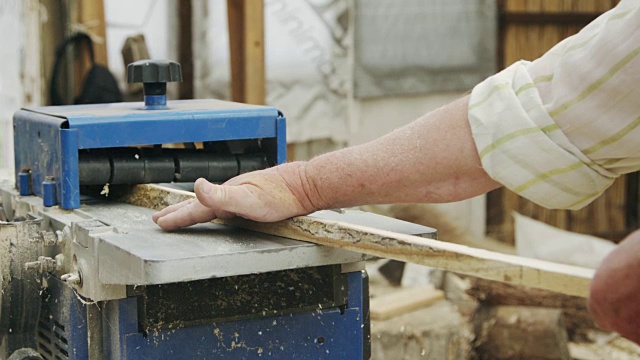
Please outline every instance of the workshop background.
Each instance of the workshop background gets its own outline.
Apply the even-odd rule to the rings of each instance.
[[[0,5],[0,34],[4,34],[0,48],[0,172],[13,172],[12,114],[23,106],[51,104],[50,82],[57,49],[67,36],[79,31],[88,33],[94,43],[96,63],[106,66],[116,79],[125,100],[141,100],[141,89],[125,84],[125,63],[147,54],[150,58],[175,60],[182,64],[184,83],[168,85],[169,99],[210,98],[269,104],[286,114],[289,160],[304,160],[325,152],[369,141],[405,124],[471,90],[474,85],[520,58],[532,60],[618,3],[614,0],[397,0],[246,0],[240,2],[261,8],[250,12],[246,30],[264,36],[264,63],[258,70],[265,73],[264,91],[250,87],[234,97],[231,68],[233,29],[225,1],[125,0],[1,0]],[[373,357],[382,359],[411,358],[500,358],[498,349],[523,338],[530,349],[556,350],[555,358],[634,358],[638,353],[635,346],[599,333],[587,316],[583,305],[575,305],[575,300],[544,294],[549,301],[535,301],[536,293],[514,294],[513,290],[413,266],[404,267],[404,278],[391,281],[386,273],[376,277],[378,264],[372,264],[372,297],[402,286],[425,285],[427,274],[445,291],[447,302],[421,308],[421,313],[373,322]],[[638,227],[638,176],[634,173],[619,179],[603,196],[579,212],[545,210],[503,189],[460,203],[437,205],[420,204],[373,206],[367,209],[437,228],[441,239],[530,256],[541,256],[540,251],[518,243],[518,234],[527,239],[551,231],[546,225],[616,241]],[[535,306],[550,323],[565,315],[564,325],[553,324],[553,332],[538,322],[531,326],[556,342],[541,347],[528,332],[513,326],[509,340],[475,333],[469,303],[490,302],[494,316],[492,326],[520,311],[519,306]],[[75,50],[64,71],[63,98],[70,102],[78,96],[88,64],[83,50]],[[595,266],[602,254],[582,254],[587,260],[579,265]],[[548,250],[553,261],[567,259],[566,254]]]

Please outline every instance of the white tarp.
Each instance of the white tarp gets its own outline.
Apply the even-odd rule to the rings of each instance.
[[[514,212],[515,224],[515,238],[517,255],[549,261],[591,268],[597,268],[602,260],[617,245],[613,243],[594,236],[576,233],[560,229]]]
[[[399,0],[395,1],[379,0],[356,0],[354,15],[354,93],[356,98],[423,94],[431,92],[466,91],[496,71],[497,17],[496,0],[469,1],[465,0]]]
[[[302,142],[320,139],[331,139],[337,142],[347,141],[347,103],[350,81],[347,61],[349,52],[348,11],[347,0],[312,1],[286,0],[265,0],[265,54],[267,85],[267,103],[280,109],[287,118],[287,136],[289,142]],[[195,25],[194,37],[196,97],[229,99],[229,56],[226,2],[210,0],[206,2],[194,2],[194,10],[201,14],[204,22]]]

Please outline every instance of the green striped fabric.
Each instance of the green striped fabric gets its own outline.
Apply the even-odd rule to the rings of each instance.
[[[577,209],[584,206],[597,197],[620,175],[640,168],[640,0],[623,0],[615,8],[601,16],[577,34],[564,40],[540,58],[532,62],[520,61],[476,86],[472,91],[468,111],[473,136],[484,168],[492,178],[519,194],[541,205],[551,208]]]

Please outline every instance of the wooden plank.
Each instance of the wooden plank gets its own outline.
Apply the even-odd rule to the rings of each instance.
[[[553,308],[557,308],[561,309],[564,315],[566,327],[570,334],[583,334],[589,329],[595,329],[597,326],[588,311],[587,306],[587,299],[582,297],[570,296],[565,294],[553,293],[546,290],[517,287],[507,284],[484,280],[484,279],[475,278],[470,281],[470,287],[465,290],[467,294],[476,299],[483,305],[502,305],[527,306]]]
[[[193,26],[192,15],[192,2],[189,0],[187,1],[177,1],[178,13],[178,61],[181,65],[182,70],[183,80],[179,85],[179,99],[194,99],[194,73],[192,41]]]
[[[230,52],[232,100],[252,104],[265,104],[265,75],[264,52],[264,5],[263,0],[227,0]]]
[[[108,61],[106,41],[106,27],[104,9],[104,0],[95,0],[91,1],[80,1],[70,8],[70,16],[71,26],[74,32],[78,31],[87,33],[93,41],[94,63],[108,67]],[[69,64],[73,60],[71,67],[73,70],[73,99],[81,94],[83,84],[92,66],[88,48],[84,46],[75,46],[73,53],[76,59],[68,58]]]
[[[593,209],[593,233],[601,236],[606,238],[609,228],[610,230],[609,216],[610,210],[608,204],[609,200],[607,196],[601,196],[595,199],[591,206]]]
[[[294,161],[298,160],[296,157],[296,144],[290,144],[287,144],[287,161]]]
[[[31,45],[37,42],[40,47],[40,54],[31,53],[29,58],[25,60],[31,63],[32,67],[25,67],[25,69],[30,71],[33,76],[24,81],[25,86],[29,86],[34,82],[36,73],[32,70],[37,63],[37,70],[42,74],[39,80],[40,88],[32,87],[32,92],[37,98],[46,99],[46,104],[50,105],[52,101],[50,97],[49,86],[51,80],[57,47],[64,41],[66,24],[65,20],[67,16],[63,10],[59,2],[46,1],[42,2],[29,2],[29,12],[46,13],[48,16],[40,18],[38,22],[39,30],[26,44],[31,48]],[[64,99],[72,103],[73,97],[72,89],[70,88],[59,88],[58,90]],[[65,79],[70,77],[68,68],[63,68],[60,75],[60,79]],[[42,105],[37,100],[31,104]]]
[[[609,212],[609,222],[610,226],[607,230],[611,233],[622,233],[626,230],[626,214],[627,210],[626,203],[628,201],[635,201],[627,196],[627,181],[628,175],[625,175],[618,178],[606,192],[607,196],[607,205]]]
[[[471,230],[463,227],[458,224],[456,219],[450,216],[441,210],[436,206],[428,204],[412,203],[405,204],[394,204],[389,206],[383,205],[372,205],[360,206],[360,209],[369,212],[437,229],[438,234],[438,238],[445,239],[449,242],[487,250],[494,251],[506,254],[515,254],[516,250],[514,246],[496,240],[490,237],[479,236],[471,232]]]
[[[584,234],[591,234],[593,229],[593,220],[592,213],[593,209],[591,205],[578,210],[571,211],[569,215],[570,219],[571,226],[568,230]]]
[[[399,289],[378,297],[372,298],[370,302],[370,316],[372,320],[385,320],[417,310],[428,306],[445,298],[443,290],[438,290],[432,287],[411,287]]]
[[[108,68],[108,61],[106,41],[106,28],[104,8],[104,0],[93,0],[91,1],[82,1],[78,2],[78,17],[77,21],[83,30],[90,34],[90,35],[94,41],[94,52],[95,62]]]
[[[273,223],[259,223],[240,218],[224,220],[214,220],[214,222],[268,234],[335,247],[381,257],[419,264],[477,277],[523,286],[543,289],[575,296],[587,297],[594,270],[498,253],[455,244],[340,222],[315,218],[311,216],[300,216]],[[185,200],[195,198],[195,194],[156,185],[138,185],[119,200],[140,206],[157,209]]]

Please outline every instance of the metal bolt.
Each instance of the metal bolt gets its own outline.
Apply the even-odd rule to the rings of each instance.
[[[49,231],[41,231],[40,234],[44,243],[44,246],[53,246],[57,244],[58,238],[56,234],[56,233]]]
[[[54,232],[52,231],[40,231],[34,234],[30,241],[39,243],[42,242],[44,246],[53,246],[58,245],[63,243],[65,239],[65,233],[59,230]]]
[[[65,241],[65,233],[62,231],[58,230],[55,232],[57,239],[57,244],[62,245]]]
[[[28,262],[24,265],[26,270],[35,270],[39,273],[55,271],[58,265],[56,260],[50,257],[40,256],[37,261],[32,262]]]
[[[65,257],[62,253],[57,255],[54,258],[56,262],[57,266],[62,266],[64,262]]]
[[[82,280],[80,274],[77,272],[72,272],[74,273],[70,273],[62,275],[60,279],[63,281],[67,282],[69,284],[74,284],[78,286],[82,286]]]

